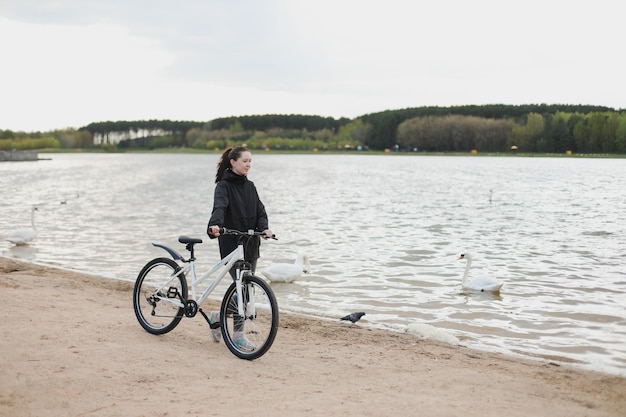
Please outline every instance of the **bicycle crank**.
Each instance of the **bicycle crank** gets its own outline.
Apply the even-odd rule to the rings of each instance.
[[[185,303],[184,312],[185,316],[191,318],[193,317],[197,314],[198,310],[198,304],[193,300],[187,300]]]

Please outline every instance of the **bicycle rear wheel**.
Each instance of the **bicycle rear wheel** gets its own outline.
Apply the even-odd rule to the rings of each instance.
[[[157,335],[167,333],[176,327],[184,315],[184,308],[173,303],[184,303],[187,298],[188,288],[184,274],[175,275],[181,268],[176,262],[168,258],[156,258],[146,264],[139,274],[135,284],[133,295],[133,304],[136,317],[143,328],[150,333]]]
[[[273,343],[277,333],[279,322],[279,311],[275,295],[268,284],[262,279],[251,274],[243,278],[242,287],[242,294],[244,301],[244,316],[239,316],[237,302],[236,286],[233,282],[226,292],[222,304],[220,318],[223,339],[226,345],[233,354],[242,359],[252,360],[258,358],[267,352]]]

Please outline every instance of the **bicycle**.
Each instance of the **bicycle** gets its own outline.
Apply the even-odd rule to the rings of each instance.
[[[253,236],[262,236],[263,232],[249,231],[245,232],[222,228],[219,234],[229,234],[238,236],[238,244],[236,248],[198,278],[196,274],[194,245],[202,243],[201,239],[181,235],[178,241],[186,246],[190,256],[186,260],[176,251],[164,245],[153,243],[153,246],[164,249],[173,259],[161,257],[149,261],[141,270],[136,280],[133,293],[133,303],[135,314],[141,326],[151,334],[160,335],[170,332],[179,324],[183,317],[195,317],[199,311],[213,330],[220,326],[223,340],[230,351],[239,358],[250,360],[259,358],[269,350],[276,336],[279,322],[279,312],[276,298],[268,283],[253,274],[249,262],[244,261],[244,243]],[[236,271],[234,281],[227,289],[221,304],[219,322],[212,323],[200,305],[230,271],[234,265]],[[202,294],[197,295],[198,285],[214,275],[214,277]],[[237,342],[241,337],[242,333],[248,343],[243,346]],[[183,262],[182,267],[177,261]],[[190,277],[189,284],[186,277]]]

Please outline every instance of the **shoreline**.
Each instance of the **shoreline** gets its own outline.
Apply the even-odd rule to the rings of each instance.
[[[588,416],[622,416],[626,405],[626,378],[564,365],[419,339],[409,334],[283,313],[276,341],[268,353],[255,361],[243,361],[233,356],[223,344],[212,343],[204,320],[184,320],[170,333],[160,336],[151,335],[141,329],[134,316],[131,299],[133,283],[0,257],[0,288],[3,293],[1,339],[0,416],[86,416],[221,415],[234,412],[247,414],[271,409],[274,416],[318,415],[368,416],[407,413],[431,416],[501,416],[549,415],[553,417]]]
[[[557,354],[541,353],[535,353],[519,350],[512,350],[484,347],[469,346],[463,342],[468,338],[461,336],[457,337],[443,329],[433,327],[432,329],[436,334],[429,334],[429,341],[433,341],[438,342],[444,339],[456,338],[459,347],[465,348],[482,352],[498,354],[522,360],[527,360],[550,364],[556,366],[566,366],[583,371],[589,371],[622,378],[626,378],[626,374],[622,374],[618,372],[612,372],[602,369],[593,369],[594,364]],[[130,283],[132,292],[132,286],[135,282],[117,276],[69,268],[58,265],[43,262],[22,260],[18,258],[6,257],[0,253],[0,260],[5,259],[36,266],[46,268],[56,269],[82,275],[90,276],[97,279],[111,280],[123,283]],[[300,312],[295,310],[283,309],[281,305],[281,314],[286,314],[304,319],[309,318],[317,321],[331,323],[336,321],[334,317],[319,315],[308,316],[306,312]],[[366,322],[359,325],[371,330],[378,330],[398,334],[404,334],[408,332],[406,328],[377,325],[370,322]],[[418,331],[419,336],[413,335],[419,338],[423,335]],[[211,297],[206,301],[211,303]],[[427,324],[423,325],[427,327],[431,326]]]

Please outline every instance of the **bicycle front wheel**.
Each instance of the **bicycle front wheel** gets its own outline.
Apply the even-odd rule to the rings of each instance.
[[[182,269],[176,262],[168,258],[157,258],[146,264],[139,274],[135,284],[133,295],[133,304],[136,317],[143,328],[150,333],[157,335],[167,333],[176,327],[184,315],[184,307],[180,307],[187,298],[188,289],[184,273],[174,276]]]
[[[224,297],[221,308],[220,321],[223,339],[226,345],[233,354],[242,359],[252,360],[258,358],[267,352],[274,341],[278,330],[279,320],[279,311],[275,295],[268,284],[262,279],[251,274],[243,278],[242,291],[244,313],[243,317],[239,315],[236,288],[235,283],[231,284]]]

